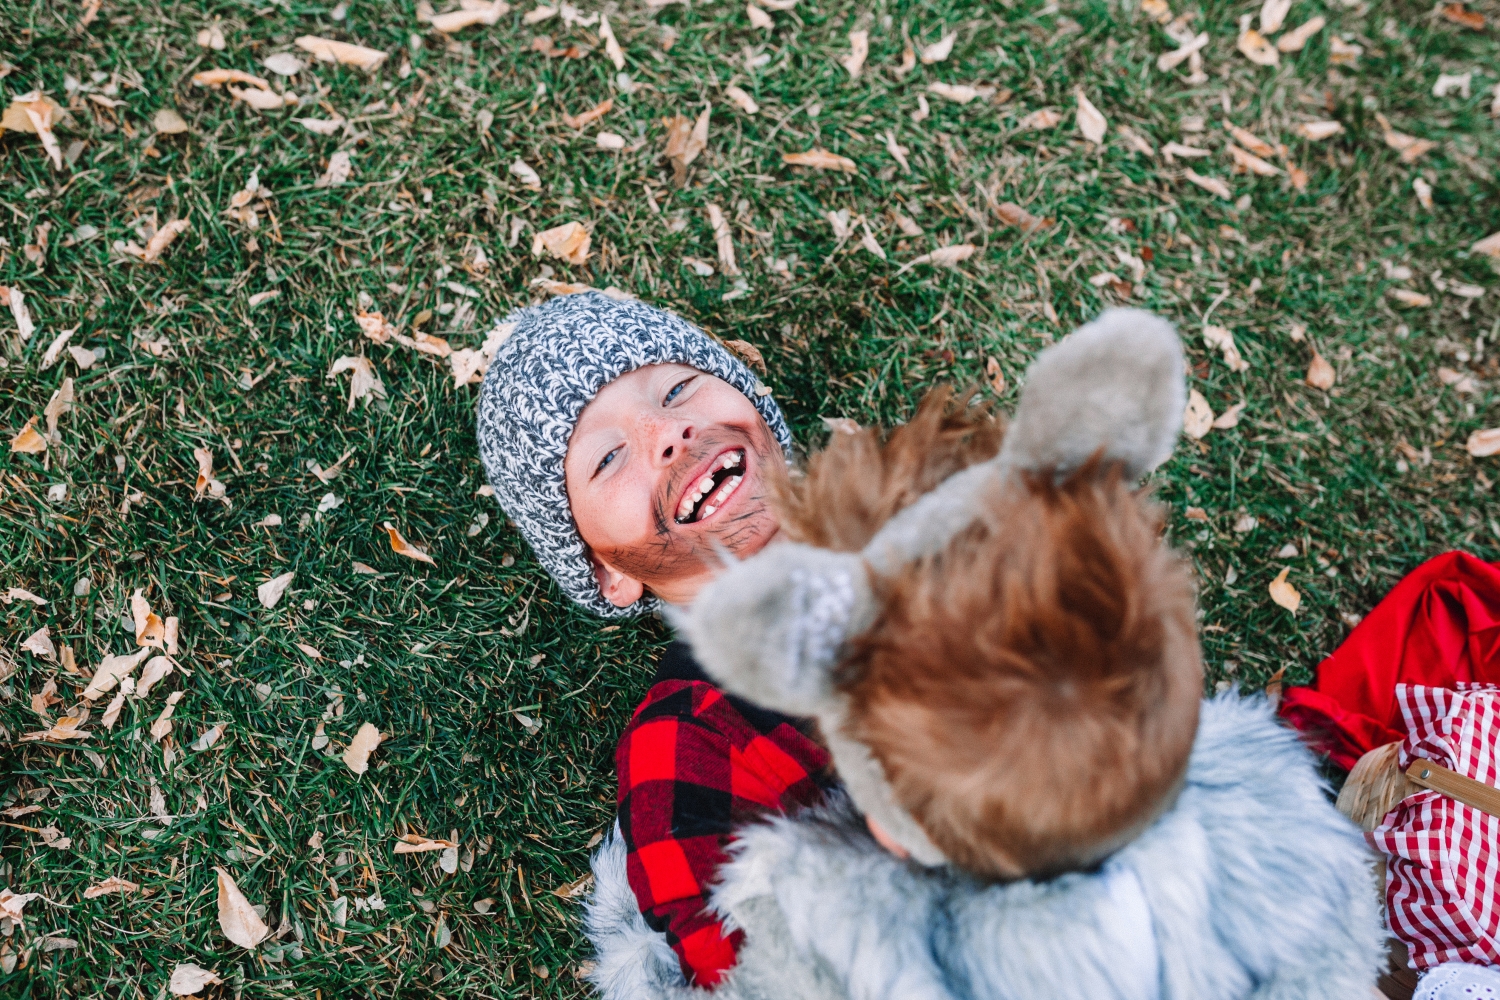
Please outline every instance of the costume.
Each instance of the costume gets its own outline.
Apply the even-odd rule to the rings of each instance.
[[[881,609],[869,575],[939,551],[973,519],[978,501],[1000,476],[1067,475],[1097,456],[1137,479],[1170,455],[1185,405],[1182,349],[1170,324],[1137,310],[1112,310],[1044,352],[1031,369],[1013,422],[997,458],[961,472],[891,519],[861,553],[837,553],[791,543],[773,545],[719,575],[687,612],[666,611],[709,674],[729,690],[775,710],[817,718],[848,796],[842,805],[742,830],[713,901],[728,923],[746,934],[739,963],[718,989],[731,1000],[878,997],[953,998],[1302,998],[1367,995],[1379,966],[1382,939],[1368,851],[1358,831],[1328,801],[1309,752],[1276,723],[1266,701],[1225,698],[1203,704],[1183,788],[1155,820],[1092,868],[1043,881],[986,884],[955,868],[896,798],[875,755],[846,729],[849,706],[836,677],[846,643],[866,631]],[[598,887],[587,925],[598,952],[593,982],[608,999],[686,996],[658,939],[621,904],[620,848],[613,840],[594,859]],[[880,849],[863,829],[868,816],[911,856],[904,862]]]

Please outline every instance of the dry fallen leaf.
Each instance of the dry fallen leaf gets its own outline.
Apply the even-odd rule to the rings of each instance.
[[[1295,614],[1300,606],[1301,596],[1295,587],[1286,581],[1290,567],[1284,567],[1277,576],[1267,587],[1273,602]]]
[[[217,902],[219,923],[222,932],[229,941],[243,948],[252,949],[272,934],[271,930],[263,921],[227,871],[216,867],[212,869],[217,875]]]
[[[153,686],[174,670],[171,660],[165,656],[158,655],[149,659],[143,667],[140,677],[136,685],[136,696],[143,699],[149,696],[150,691]]]
[[[720,269],[723,274],[733,276],[740,273],[736,263],[731,230],[721,208],[716,204],[709,204],[706,210],[715,239]]]
[[[1190,389],[1189,398],[1183,415],[1183,432],[1196,440],[1205,437],[1213,425],[1214,414],[1206,399],[1198,389]]]
[[[766,363],[760,350],[753,345],[743,340],[726,340],[723,344],[746,362],[750,366],[764,373],[767,369]]]
[[[1279,62],[1280,54],[1277,48],[1261,33],[1251,28],[1240,33],[1236,48],[1252,62],[1262,66],[1276,66]]]
[[[130,674],[151,652],[148,646],[128,655],[106,655],[96,670],[90,682],[82,693],[82,697],[92,702],[114,687],[116,683]]]
[[[1207,325],[1203,329],[1203,335],[1206,346],[1221,350],[1226,364],[1232,371],[1241,372],[1248,370],[1249,364],[1244,360],[1237,347],[1232,332],[1223,326]]]
[[[1343,132],[1343,127],[1340,122],[1330,120],[1299,123],[1294,130],[1296,134],[1311,141],[1320,141]]]
[[[393,852],[397,854],[409,854],[456,849],[457,844],[454,840],[428,838],[417,834],[406,834],[398,839]]]
[[[751,115],[758,114],[759,106],[747,92],[738,86],[727,86],[724,92],[726,97],[746,114]]]
[[[1233,405],[1213,421],[1212,427],[1216,429],[1231,429],[1238,425],[1241,412],[1247,407],[1245,401]]]
[[[29,601],[39,606],[45,606],[48,602],[44,599],[22,588],[10,587],[0,598],[0,602],[8,604],[15,600]]]
[[[390,522],[386,522],[384,527],[388,534],[392,550],[398,554],[414,560],[436,565],[435,560],[424,551],[408,542]]]
[[[318,61],[340,63],[357,66],[362,69],[371,70],[378,66],[388,56],[385,52],[352,44],[314,36],[303,36],[296,39],[295,45],[311,53]]]
[[[1077,124],[1079,131],[1087,141],[1097,144],[1102,143],[1108,127],[1106,118],[1092,103],[1080,88],[1076,93],[1077,105]]]
[[[23,343],[29,340],[35,330],[35,326],[25,301],[25,294],[18,288],[13,286],[8,289],[8,304],[17,327],[20,338]]]
[[[1312,359],[1307,370],[1306,379],[1307,384],[1315,388],[1325,390],[1329,389],[1335,384],[1336,376],[1334,368],[1318,351],[1314,350]]]
[[[244,83],[263,90],[270,90],[270,81],[236,69],[212,69],[196,73],[190,81],[196,86],[215,86],[232,83]]]
[[[860,76],[869,52],[869,39],[868,32],[864,30],[850,31],[848,36],[851,47],[850,53],[839,60],[841,65],[847,70],[852,80]]]
[[[446,33],[452,33],[477,24],[493,25],[510,10],[509,4],[502,0],[493,0],[489,3],[482,3],[445,14],[434,15],[429,22],[434,30]]]
[[[1239,144],[1257,156],[1264,157],[1270,157],[1276,155],[1275,148],[1254,134],[1245,129],[1226,121],[1224,125],[1225,130],[1229,132]]]
[[[224,499],[226,492],[225,485],[213,477],[213,453],[209,448],[200,447],[194,449],[193,454],[198,467],[198,472],[195,482],[195,499]]]
[[[0,916],[20,924],[23,919],[23,910],[26,904],[34,899],[43,898],[41,893],[34,892],[30,893],[18,894],[7,888],[0,888]]]
[[[956,30],[944,36],[938,41],[923,48],[920,53],[920,62],[925,65],[929,65],[945,61],[951,53],[957,38]]]
[[[1264,0],[1259,15],[1260,31],[1267,36],[1275,34],[1283,25],[1292,5],[1292,0]]]
[[[386,391],[368,358],[363,356],[343,356],[334,361],[327,378],[332,379],[345,370],[351,372],[350,392],[347,410],[352,412],[359,401],[371,398],[386,399]]]
[[[352,773],[358,775],[366,773],[370,756],[382,742],[383,737],[377,727],[367,722],[361,725],[342,756],[343,761]]]
[[[71,377],[66,377],[59,389],[52,394],[44,410],[48,438],[51,443],[60,443],[61,438],[58,432],[58,424],[61,417],[72,409],[75,400],[74,381]]]
[[[539,257],[545,252],[572,265],[582,265],[588,258],[591,238],[587,230],[580,223],[573,221],[535,234],[532,250],[533,255]]]
[[[43,626],[28,637],[23,643],[21,648],[25,650],[50,661],[56,661],[57,657],[56,648],[50,636],[50,627]]]
[[[1228,186],[1219,178],[1201,175],[1190,169],[1184,169],[1183,176],[1189,181],[1199,187],[1223,199],[1228,200],[1232,198],[1232,193]]]
[[[1040,109],[1024,117],[1017,124],[1017,128],[1025,130],[1038,130],[1055,128],[1060,122],[1063,116],[1058,112],[1051,109]]]
[[[606,99],[591,109],[576,116],[570,116],[565,113],[561,117],[568,127],[578,130],[584,129],[587,125],[608,113],[613,108],[613,99]]]
[[[1444,19],[1474,31],[1484,31],[1486,26],[1486,20],[1483,14],[1468,10],[1463,3],[1447,3],[1441,9],[1441,13]]]
[[[1474,243],[1470,249],[1472,253],[1483,254],[1500,259],[1500,231],[1499,231]]]
[[[257,587],[257,597],[262,606],[268,609],[274,608],[296,576],[296,571],[290,571],[272,578]]]
[[[1276,42],[1277,50],[1283,53],[1292,53],[1301,51],[1312,37],[1325,26],[1326,22],[1322,16],[1315,16],[1298,27],[1282,35]]]
[[[967,85],[959,85],[937,82],[928,85],[927,91],[947,100],[961,105],[969,103],[983,94],[983,89]]]
[[[695,122],[689,125],[689,119],[679,114],[666,121],[667,139],[664,155],[674,167],[674,184],[680,187],[686,182],[687,168],[706,148],[712,109],[710,105],[705,107]]]
[[[1375,116],[1383,131],[1383,138],[1388,147],[1398,151],[1401,162],[1410,164],[1435,147],[1436,143],[1430,140],[1420,139],[1392,129],[1388,120],[1378,112]]]
[[[553,890],[552,894],[567,901],[587,895],[594,886],[594,877],[591,872],[577,879],[564,884]]]
[[[1430,296],[1407,289],[1395,288],[1390,290],[1393,297],[1402,304],[1410,308],[1421,308],[1430,307],[1432,303]]]
[[[47,741],[61,741],[71,739],[89,739],[91,734],[77,728],[86,720],[84,716],[62,716],[48,730],[23,733],[21,737],[22,742]]]
[[[898,274],[918,265],[923,264],[953,267],[972,256],[979,248],[974,244],[966,243],[946,246],[914,258],[898,269]]]
[[[137,645],[163,648],[165,627],[160,617],[153,612],[141,589],[136,589],[131,596],[131,609]]]
[[[1500,453],[1500,427],[1474,431],[1466,440],[1466,449],[1472,457],[1488,457]]]
[[[159,134],[180,134],[189,131],[189,125],[177,111],[171,108],[163,107],[157,111],[153,119],[153,126]]]
[[[150,728],[150,734],[154,742],[160,742],[172,729],[172,716],[176,705],[182,698],[185,692],[178,690],[169,694],[164,708]]]
[[[277,110],[293,102],[291,93],[284,96],[271,91],[252,88],[246,89],[230,86],[225,89],[235,99],[241,101],[258,110],[263,111]]]
[[[35,429],[36,418],[34,417],[10,440],[10,451],[14,453],[36,454],[44,452],[47,448],[47,439]]]
[[[1232,143],[1225,143],[1225,149],[1234,161],[1237,172],[1248,172],[1261,176],[1279,176],[1283,172],[1280,168],[1241,148]]]
[[[994,207],[995,214],[1006,224],[1015,226],[1028,234],[1037,230],[1051,227],[1055,223],[1052,218],[1033,215],[1017,204],[1010,202],[1005,202]],[[908,233],[906,235],[920,235],[920,229],[916,234]]]
[[[792,153],[783,153],[782,158],[783,162],[790,165],[809,167],[822,170],[835,170],[853,174],[857,173],[857,166],[852,160],[820,148],[815,148],[806,152]]]
[[[1157,60],[1157,69],[1161,72],[1170,72],[1183,62],[1188,60],[1208,44],[1210,37],[1207,32],[1203,32],[1184,43],[1177,49],[1163,54]]]
[[[1346,43],[1336,35],[1329,38],[1330,60],[1334,65],[1355,66],[1363,52],[1362,46]]]
[[[128,894],[140,889],[139,885],[117,876],[112,876],[84,890],[83,899],[93,899],[108,894]]]
[[[342,186],[347,182],[352,172],[352,165],[351,154],[345,150],[341,150],[332,154],[329,159],[327,169],[315,182],[315,187],[321,188]]]
[[[190,996],[198,994],[207,986],[213,984],[220,984],[224,981],[210,971],[191,963],[179,963],[172,971],[169,988],[175,996]]]

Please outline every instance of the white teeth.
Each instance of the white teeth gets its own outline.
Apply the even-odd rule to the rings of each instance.
[[[713,480],[712,476],[705,476],[699,483],[697,487],[697,491],[700,495],[706,495],[713,487]]]
[[[741,463],[743,452],[735,452],[726,455],[721,464],[722,468],[727,469],[736,467]]]
[[[714,513],[717,508],[713,506],[707,506],[704,510],[701,517],[706,517]]]
[[[726,481],[713,501],[716,506],[721,506],[742,480],[743,476],[733,476]]]

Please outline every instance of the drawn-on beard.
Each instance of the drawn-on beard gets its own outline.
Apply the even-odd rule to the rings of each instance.
[[[784,461],[783,452],[762,421],[749,428],[721,424],[704,430],[662,483],[652,501],[653,539],[642,545],[598,551],[598,555],[624,574],[642,582],[648,588],[698,574],[720,563],[718,547],[743,557],[754,553],[775,534],[778,526],[770,504],[766,471],[768,463]],[[747,472],[735,495],[733,508],[705,523],[677,523],[673,512],[692,475],[717,454],[734,447],[745,448]]]

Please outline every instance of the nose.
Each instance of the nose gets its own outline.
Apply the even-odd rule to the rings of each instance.
[[[678,456],[687,443],[691,441],[695,432],[692,424],[679,421],[664,421],[654,431],[656,441],[652,452],[658,455],[658,465],[663,466],[669,465]]]

